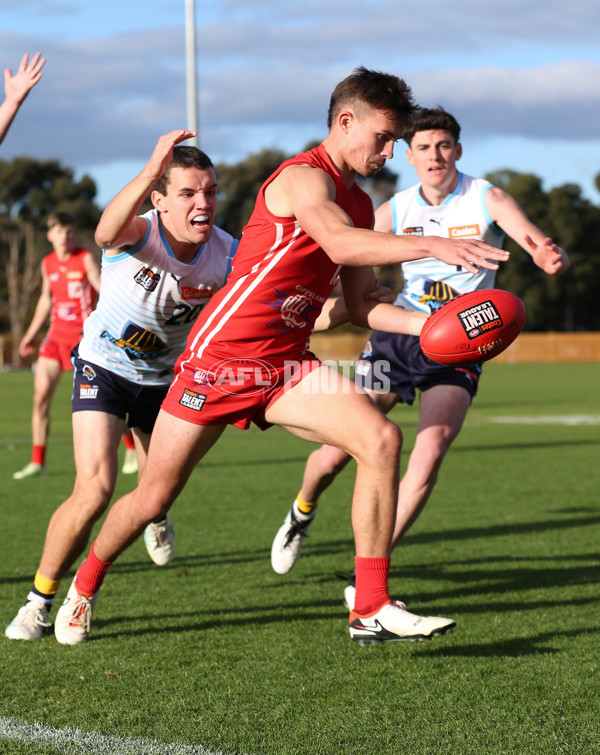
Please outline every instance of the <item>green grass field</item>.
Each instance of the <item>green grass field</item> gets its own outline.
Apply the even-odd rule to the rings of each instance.
[[[296,493],[310,445],[274,428],[266,433],[229,431],[199,466],[172,511],[178,537],[175,561],[161,570],[151,563],[140,540],[116,562],[101,591],[90,641],[75,647],[60,646],[51,635],[31,644],[0,638],[0,753],[237,753],[247,755],[368,755],[597,754],[600,750],[599,598],[600,486],[600,364],[489,365],[466,425],[444,464],[438,486],[424,513],[392,558],[390,590],[416,612],[450,616],[459,623],[453,635],[430,642],[362,648],[349,639],[338,571],[350,572],[354,552],[348,511],[354,472],[348,467],[324,497],[302,557],[290,575],[278,576],[270,570],[270,543]],[[0,374],[0,473],[3,479],[0,620],[4,628],[23,602],[36,569],[49,515],[72,489],[73,469],[67,377],[54,405],[48,476],[18,483],[11,476],[29,460],[30,372]],[[407,451],[413,444],[417,409],[402,407],[390,415],[403,426]],[[120,476],[118,491],[125,492],[133,482]],[[61,586],[61,600],[71,580]]]

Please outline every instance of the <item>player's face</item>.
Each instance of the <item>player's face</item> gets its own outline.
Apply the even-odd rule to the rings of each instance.
[[[66,226],[57,224],[47,231],[47,237],[54,249],[60,257],[70,255],[73,250],[75,239],[75,234],[74,229],[70,226]]]
[[[163,225],[170,233],[174,241],[185,246],[197,247],[209,241],[212,231],[217,202],[217,180],[213,169],[202,170],[194,168],[173,167],[170,172],[165,196],[158,193],[153,194],[153,201],[160,212]]]
[[[403,128],[401,124],[385,112],[365,107],[363,111],[351,114],[352,118],[349,122],[348,136],[349,140],[347,155],[351,167],[359,174],[366,177],[373,176],[385,165],[386,160],[393,158],[394,144],[401,136]]]
[[[458,179],[456,163],[460,158],[462,153],[461,145],[456,143],[450,132],[443,130],[429,130],[415,133],[410,146],[406,151],[408,161],[415,169],[422,186],[449,193],[455,188]]]

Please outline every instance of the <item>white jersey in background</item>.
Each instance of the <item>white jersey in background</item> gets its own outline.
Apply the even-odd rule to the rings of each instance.
[[[147,223],[146,233],[138,244],[114,256],[103,255],[101,273],[101,287],[98,305],[84,323],[84,335],[78,349],[81,359],[103,367],[128,380],[149,385],[168,385],[172,380],[174,363],[184,349],[191,326],[213,294],[223,286],[230,271],[238,241],[218,227],[214,227],[209,241],[201,246],[193,262],[183,263],[175,257],[164,235],[159,213],[153,209],[143,216]]]
[[[471,238],[481,240],[497,248],[501,248],[505,233],[490,219],[485,200],[485,193],[493,185],[483,179],[474,178],[459,172],[459,179],[456,189],[439,205],[429,205],[420,195],[420,184],[394,195],[391,200],[394,234],[400,235],[437,236],[456,239]],[[462,267],[449,265],[432,258],[402,263],[401,267],[404,283],[403,291],[397,296],[395,304],[411,310],[418,310],[428,313],[458,294],[480,289],[494,287],[496,271],[483,269],[477,274],[467,272]]]

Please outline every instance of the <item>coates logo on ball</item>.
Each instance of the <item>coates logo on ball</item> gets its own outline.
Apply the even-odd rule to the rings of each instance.
[[[516,338],[525,324],[526,312],[523,302],[513,294],[499,289],[483,289],[457,296],[446,303],[427,319],[420,335],[420,345],[425,355],[438,363],[451,365],[484,362],[496,356],[506,349]]]

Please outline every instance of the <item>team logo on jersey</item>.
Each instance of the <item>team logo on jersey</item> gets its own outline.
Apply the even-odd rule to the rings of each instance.
[[[402,235],[424,236],[424,230],[422,226],[420,227],[407,227],[402,230]]]
[[[312,312],[320,308],[312,304],[312,298],[304,293],[300,293],[288,295],[281,291],[275,289],[277,296],[276,302],[266,304],[268,306],[279,309],[284,331],[296,328],[302,328],[312,324],[309,315]],[[277,320],[269,322],[269,327],[274,327],[278,331]]]
[[[468,338],[471,339],[478,337],[480,334],[494,330],[502,326],[503,322],[497,310],[491,301],[486,301],[457,314],[459,321],[463,327]]]
[[[468,225],[455,227],[448,227],[448,234],[450,238],[457,239],[468,237],[477,237],[481,235],[480,226],[476,223]]]
[[[459,292],[455,290],[444,282],[427,279],[424,281],[423,292],[419,298],[419,303],[428,304],[431,310],[436,309],[443,304],[458,296]]]
[[[178,404],[195,411],[201,411],[206,400],[206,395],[193,391],[186,387]]]
[[[151,292],[155,290],[161,278],[160,274],[156,273],[144,265],[134,276],[134,281],[148,292]]]
[[[85,277],[83,271],[75,270],[72,271],[67,271],[66,276],[67,280],[81,280]]]
[[[151,360],[164,355],[170,348],[154,333],[140,326],[133,323],[129,323],[124,330],[121,337],[115,337],[105,330],[101,333],[101,337],[107,339],[115,346],[123,350],[130,359]]]
[[[83,368],[82,372],[84,376],[87,380],[92,381],[96,378],[96,374],[92,367],[91,366],[86,364]]]

